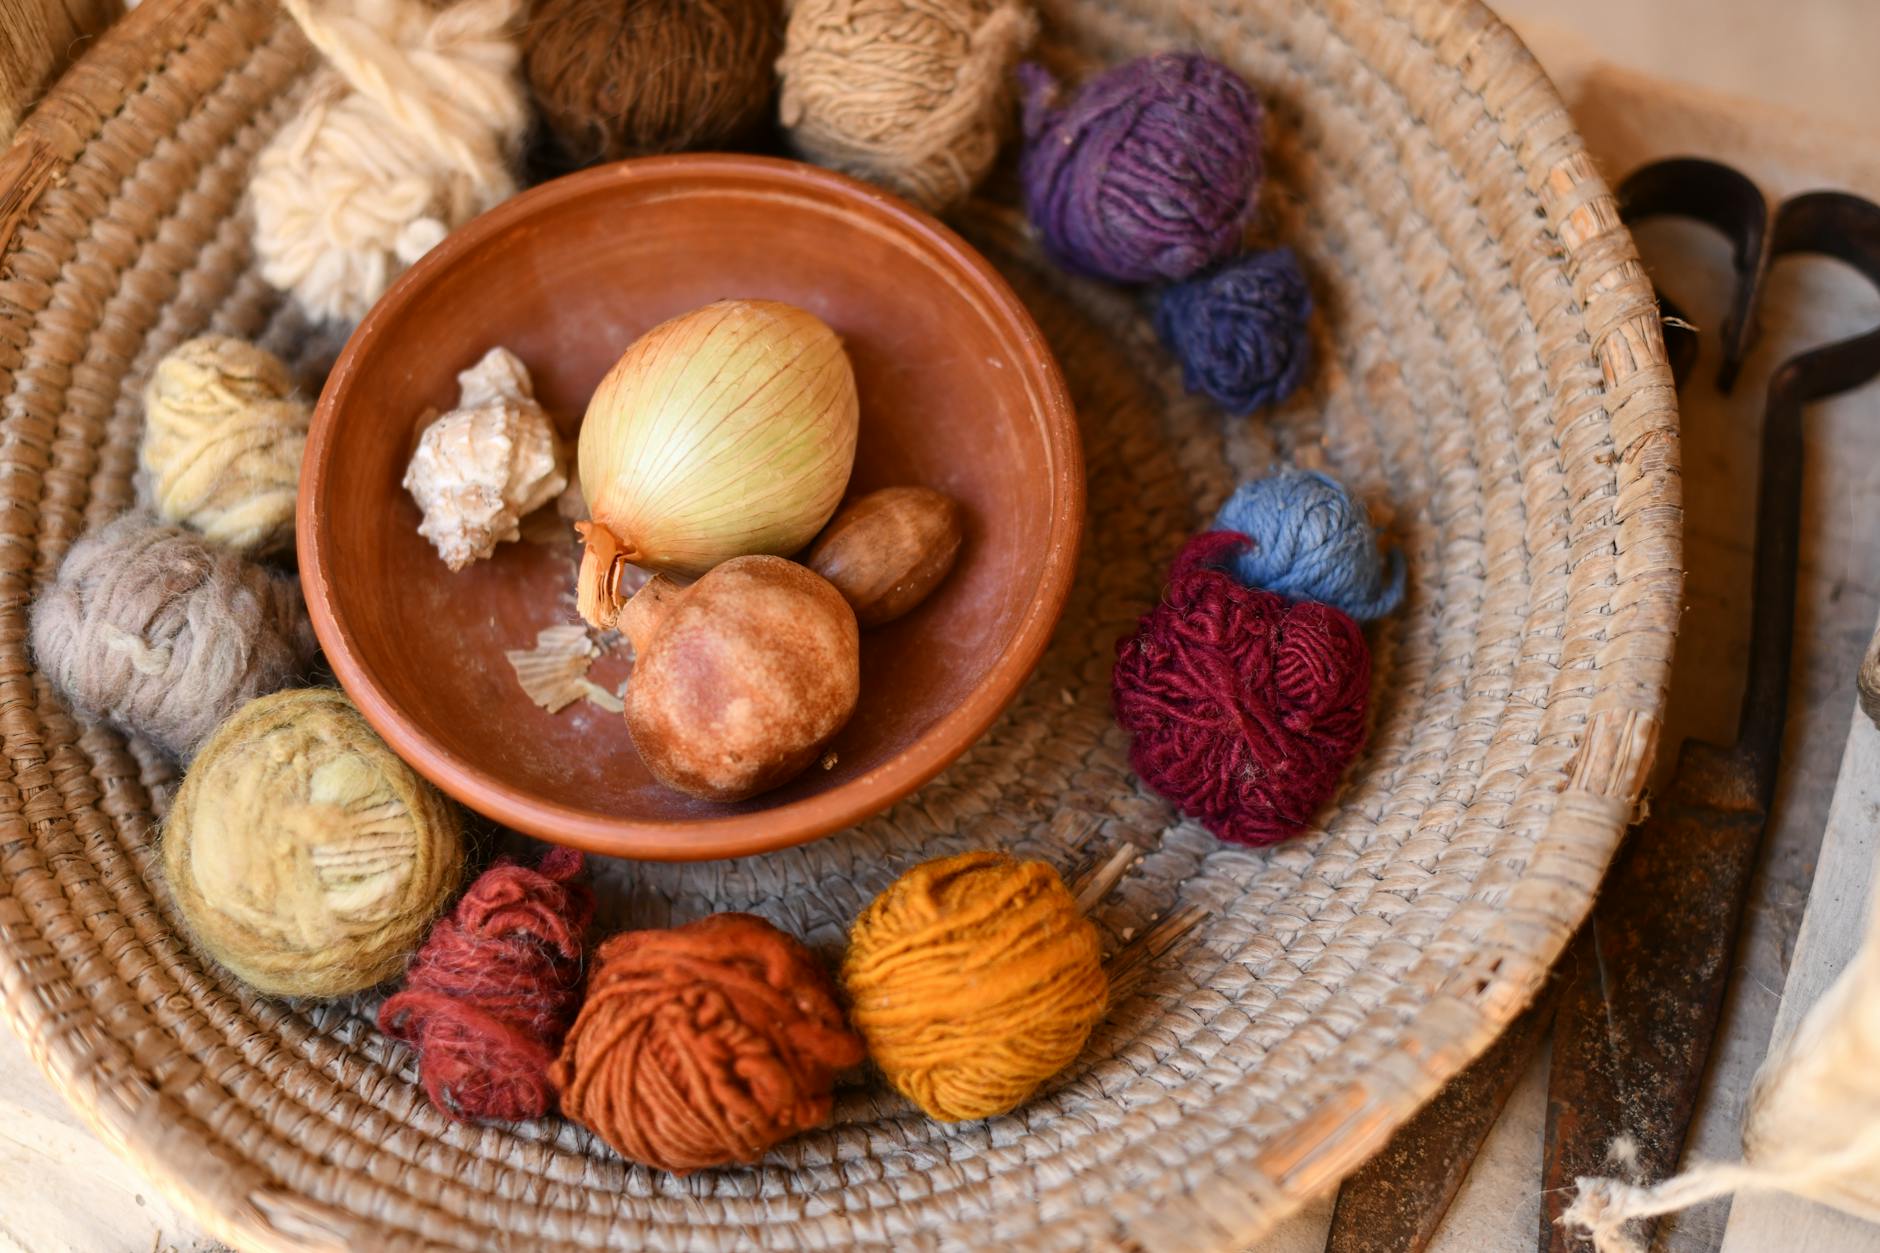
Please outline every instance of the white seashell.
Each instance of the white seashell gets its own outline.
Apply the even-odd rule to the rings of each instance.
[[[519,540],[521,519],[560,495],[569,483],[559,438],[549,417],[535,401],[525,365],[507,350],[498,346],[458,376],[461,392],[459,406],[424,428],[403,480],[424,515],[419,529],[453,571],[491,555],[498,543]]]

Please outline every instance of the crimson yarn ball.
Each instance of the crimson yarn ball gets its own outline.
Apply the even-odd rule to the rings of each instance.
[[[1244,226],[1255,205],[1263,169],[1260,106],[1246,83],[1226,65],[1199,54],[1168,53],[1130,61],[1092,80],[1060,107],[1060,87],[1048,71],[1033,63],[1019,67],[1026,141],[1020,168],[1027,210],[1048,254],[1063,267],[1086,275],[1123,282],[1182,280],[1238,251]]]
[[[542,1117],[554,1108],[554,1093],[547,1076],[581,1000],[583,940],[595,908],[591,890],[577,879],[584,865],[581,853],[566,848],[549,851],[534,870],[502,859],[478,877],[451,912],[438,922],[412,962],[404,989],[385,1001],[379,1015],[380,1030],[417,1048],[420,1079],[435,1107],[452,1119],[522,1121]]]
[[[1257,846],[1275,843],[1303,830],[1335,792],[1340,776],[1364,743],[1371,670],[1369,650],[1358,624],[1336,608],[1243,586],[1221,569],[1251,542],[1240,533],[1215,531],[1192,538],[1177,557],[1162,602],[1120,643],[1113,675],[1113,701],[1118,722],[1131,736],[1130,762],[1144,783],[1226,842]]]

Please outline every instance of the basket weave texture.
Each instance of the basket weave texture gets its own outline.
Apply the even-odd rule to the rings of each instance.
[[[673,1178],[627,1167],[580,1129],[556,1121],[506,1130],[450,1125],[423,1101],[409,1056],[370,1027],[377,998],[305,1007],[254,997],[198,959],[180,937],[154,852],[175,769],[138,744],[69,716],[31,665],[25,623],[30,600],[77,536],[131,504],[142,383],[161,352],[205,329],[249,336],[310,362],[329,350],[255,274],[239,203],[256,150],[292,112],[313,56],[267,0],[145,0],[42,104],[0,164],[0,1005],[57,1084],[100,1132],[235,1244],[260,1248],[1144,1247],[1237,1249],[1352,1169],[1519,1010],[1582,917],[1640,791],[1656,742],[1681,591],[1678,447],[1672,387],[1648,280],[1557,95],[1514,36],[1473,0],[1045,0],[1050,59],[1072,70],[1158,48],[1200,46],[1237,66],[1272,104],[1272,172],[1261,221],[1303,254],[1323,305],[1313,384],[1272,420],[1232,421],[1185,396],[1131,296],[1051,274],[1010,210],[976,208],[967,230],[1008,271],[1066,365],[1085,431],[1092,521],[1071,606],[1039,674],[989,736],[936,782],[876,821],[814,845],[740,862],[602,867],[609,925],[667,925],[719,909],[755,909],[832,955],[860,906],[916,859],[996,845],[1075,869],[1130,842],[1145,854],[1093,913],[1114,947],[1181,907],[1207,910],[1189,945],[1149,962],[1071,1072],[1012,1117],[940,1127],[865,1078],[840,1091],[834,1125],[781,1147],[757,1168]],[[1153,600],[1168,560],[1235,482],[1277,458],[1325,462],[1387,511],[1414,575],[1406,609],[1376,630],[1374,739],[1318,831],[1270,851],[1223,847],[1138,787],[1107,709],[1113,642]]]

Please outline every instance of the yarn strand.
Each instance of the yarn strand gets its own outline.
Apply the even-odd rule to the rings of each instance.
[[[1837,1151],[1809,1156],[1807,1160],[1778,1166],[1746,1162],[1709,1162],[1654,1185],[1638,1185],[1614,1178],[1582,1177],[1576,1180],[1575,1198],[1557,1221],[1591,1241],[1597,1253],[1647,1253],[1647,1245],[1627,1229],[1631,1223],[1672,1213],[1719,1197],[1745,1191],[1782,1191],[1805,1197],[1821,1197],[1817,1185],[1871,1171],[1880,1154],[1880,1126],[1872,1126]]]

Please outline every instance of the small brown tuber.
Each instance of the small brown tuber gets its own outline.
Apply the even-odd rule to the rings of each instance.
[[[804,559],[807,565],[834,585],[853,608],[861,627],[875,627],[902,616],[924,600],[952,569],[962,541],[960,509],[950,497],[927,487],[884,488],[859,498],[836,515]]]
[[[724,562],[686,588],[664,575],[653,578],[623,609],[619,620],[638,656],[626,699],[626,719],[635,745],[649,771],[664,785],[703,799],[737,802],[782,784],[813,763],[855,710],[860,688],[859,635],[855,615],[833,586],[803,566],[774,556],[747,556]]]

